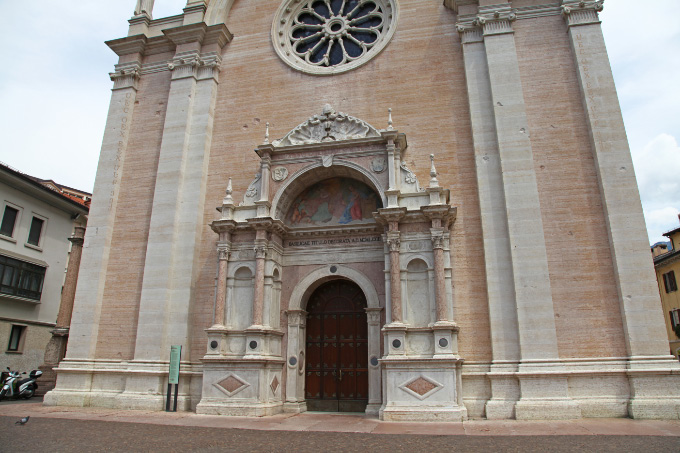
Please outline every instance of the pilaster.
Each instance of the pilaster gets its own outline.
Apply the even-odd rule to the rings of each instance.
[[[580,415],[578,408],[568,395],[566,379],[556,380],[520,376],[521,400],[515,403],[520,393],[513,372],[517,370],[517,359],[522,360],[519,369],[537,373],[550,367],[558,360],[557,339],[544,233],[532,149],[512,24],[518,17],[509,4],[505,4],[480,6],[474,16],[468,15],[458,26],[463,44],[476,154],[476,163],[484,235],[494,360],[490,375],[494,393],[487,405],[487,417],[492,418],[533,418],[542,408],[541,401],[550,394],[555,398],[551,410],[542,417],[571,418]],[[509,288],[515,293],[508,296]]]
[[[680,411],[680,397],[677,392],[667,392],[661,388],[670,388],[671,375],[678,372],[680,365],[668,353],[668,346],[655,275],[650,257],[645,223],[628,142],[598,15],[603,8],[603,1],[582,1],[562,0],[562,13],[569,29],[568,33],[577,69],[582,101],[584,106],[605,217],[628,354],[632,397],[629,403],[629,416],[636,418],[677,418]]]

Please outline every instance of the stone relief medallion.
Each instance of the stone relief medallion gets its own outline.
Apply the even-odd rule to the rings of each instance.
[[[272,42],[277,53],[285,63],[297,70],[313,75],[330,75],[345,72],[362,65],[382,51],[392,37],[396,28],[398,9],[397,0],[284,0],[277,11],[272,28]]]
[[[288,169],[284,167],[277,167],[273,169],[272,174],[272,178],[273,180],[278,182],[282,181],[286,179],[288,175]]]
[[[328,168],[332,166],[333,164],[333,155],[325,155],[327,156],[322,156],[322,163],[323,167]]]
[[[373,172],[378,173],[382,173],[386,168],[387,164],[386,159],[382,157],[379,157],[372,160],[371,164],[371,168]]]

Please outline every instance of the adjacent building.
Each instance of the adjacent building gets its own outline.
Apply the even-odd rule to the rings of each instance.
[[[178,408],[205,414],[262,415],[310,410],[367,412],[385,420],[554,419],[590,417],[678,418],[680,414],[680,364],[670,355],[635,174],[599,19],[603,1],[533,0],[189,0],[179,16],[153,19],[153,0],[138,0],[127,36],[107,42],[120,59],[111,75],[113,89],[96,180],[66,356],[57,369],[57,387],[44,398],[47,405],[78,405],[163,410],[171,347],[181,346]]]
[[[670,351],[676,358],[680,358],[680,293],[678,290],[678,278],[680,278],[680,226],[663,234],[671,241],[668,243],[659,243],[652,246],[652,252],[661,301],[664,313],[666,314],[666,326],[670,347]]]
[[[0,163],[0,263],[0,366],[22,371],[37,369],[43,362],[46,347],[52,337],[52,331],[55,327],[71,248],[70,237],[87,223],[88,203],[84,198],[91,195],[78,191],[81,196],[62,193],[57,186],[47,186],[39,180]]]

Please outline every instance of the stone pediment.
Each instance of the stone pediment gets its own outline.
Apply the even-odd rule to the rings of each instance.
[[[276,147],[294,146],[336,141],[376,137],[380,137],[380,133],[374,127],[359,119],[334,110],[330,105],[326,104],[321,114],[315,115],[289,132],[282,140],[275,140],[272,144]]]

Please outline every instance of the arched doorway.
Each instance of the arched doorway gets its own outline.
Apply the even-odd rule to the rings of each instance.
[[[308,314],[306,336],[307,363],[306,367],[305,396],[308,410],[317,411],[364,412],[368,402],[368,330],[366,308],[366,297],[358,285],[348,280],[333,280],[318,287],[310,297],[307,306]]]

